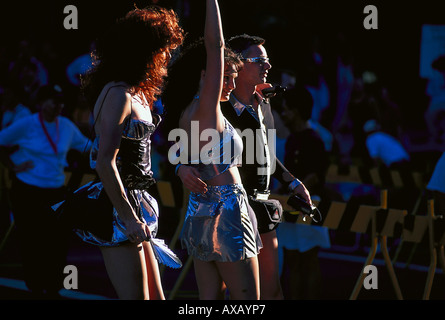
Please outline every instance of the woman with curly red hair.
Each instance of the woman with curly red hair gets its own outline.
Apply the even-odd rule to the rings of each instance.
[[[158,206],[156,200],[146,191],[154,182],[150,156],[150,138],[161,119],[152,112],[154,103],[162,91],[169,61],[172,51],[182,44],[184,33],[174,12],[157,6],[150,6],[144,9],[135,9],[119,20],[98,43],[94,53],[95,61],[94,66],[83,80],[83,88],[87,98],[94,104],[95,131],[96,135],[91,152],[90,163],[100,177],[100,182],[93,182],[80,188],[88,188],[89,197],[97,198],[104,189],[114,207],[112,219],[103,223],[112,224],[113,232],[109,239],[104,239],[87,230],[76,230],[77,234],[86,242],[98,245],[101,249],[109,276],[120,299],[164,299],[158,266],[153,249],[147,239],[155,236],[158,228]]]

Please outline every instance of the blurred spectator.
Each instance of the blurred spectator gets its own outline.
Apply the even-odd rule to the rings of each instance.
[[[430,102],[425,114],[425,119],[429,132],[431,136],[430,141],[435,144],[441,144],[445,143],[445,55],[438,57],[432,64],[432,68],[436,71],[436,77],[429,82],[426,91],[427,95],[430,96]]]
[[[68,116],[85,136],[90,136],[92,132],[93,128],[94,119],[93,115],[84,95],[79,93],[75,96],[76,102],[72,111]]]
[[[354,145],[354,141],[352,131],[352,124],[348,110],[349,105],[355,82],[355,76],[354,55],[352,51],[352,46],[351,42],[344,33],[338,33],[336,40],[337,50],[337,54],[335,62],[335,68],[334,72],[335,76],[334,81],[332,85],[330,110],[328,110],[332,118],[330,129],[332,133],[334,142],[333,150],[335,151],[339,159],[340,169],[348,166],[351,162],[351,151]]]
[[[312,49],[307,59],[303,62],[301,78],[301,81],[312,96],[313,100],[313,106],[311,116],[309,120],[310,125],[321,137],[325,145],[325,149],[332,152],[333,141],[333,137],[330,131],[324,127],[323,122],[325,111],[329,108],[331,96],[329,87],[325,78],[323,57],[320,52],[318,37],[313,37],[312,42]]]
[[[19,81],[23,87],[27,95],[29,100],[24,102],[30,105],[34,103],[33,99],[35,99],[39,88],[48,84],[49,80],[48,71],[41,61],[38,60],[34,55],[34,49],[28,40],[24,40],[19,43],[18,47],[17,58],[9,63],[9,72],[11,77]]]
[[[80,75],[84,74],[87,70],[91,67],[92,61],[91,57],[89,53],[82,55],[78,57],[67,66],[66,73],[68,79],[71,84],[75,86],[80,86]]]
[[[366,141],[366,146],[370,156],[374,160],[376,165],[383,163],[386,167],[391,168],[401,165],[410,161],[410,156],[401,143],[394,137],[382,131],[380,126],[375,119],[370,119],[364,124],[363,129],[367,136]]]
[[[366,141],[367,135],[363,128],[364,124],[370,119],[375,119],[379,124],[381,130],[403,141],[402,118],[399,106],[393,101],[387,88],[381,85],[381,81],[373,71],[366,70],[355,75],[352,90],[350,93],[349,100],[344,116],[344,121],[336,135],[336,143],[341,157],[342,163],[346,165],[353,159],[358,159],[366,163],[369,162],[369,155],[366,146]]]
[[[436,164],[432,175],[426,188],[433,193],[434,204],[435,214],[438,215],[445,215],[445,153],[444,151]]]
[[[35,298],[56,298],[62,285],[67,245],[66,233],[57,223],[56,217],[50,206],[64,199],[65,193],[65,177],[64,170],[68,151],[73,148],[82,152],[88,147],[89,141],[70,120],[60,115],[63,105],[61,91],[58,86],[45,86],[40,89],[37,98],[39,112],[16,121],[6,128],[0,131],[0,146],[17,146],[17,151],[10,155],[12,167],[10,168],[14,175],[12,179],[11,198],[12,209],[17,233],[18,242],[23,262],[24,276],[27,287],[31,290]]]
[[[94,51],[95,45],[92,41],[89,52],[81,55],[76,58],[70,63],[68,65],[66,69],[66,75],[70,84],[77,87],[81,85],[80,77],[87,72],[89,68],[91,68],[93,60],[90,53]]]
[[[323,112],[330,106],[330,90],[327,84],[323,71],[323,58],[318,47],[318,40],[315,36],[312,42],[313,42],[313,48],[305,64],[305,71],[303,77],[303,81],[307,90],[311,93],[314,102],[311,117],[311,121],[316,122],[321,122]]]
[[[350,101],[355,79],[354,72],[354,56],[352,52],[352,46],[350,42],[342,32],[337,35],[337,46],[338,44],[336,71],[336,91],[332,98],[334,98],[335,114],[332,124],[332,131],[335,133],[341,130],[341,127],[346,125],[347,117],[347,107]]]
[[[383,185],[391,187],[393,183],[388,170],[394,170],[399,172],[403,183],[403,187],[407,188],[411,188],[415,186],[414,180],[412,173],[411,157],[400,141],[393,136],[383,131],[375,119],[370,119],[364,124],[363,129],[366,134],[366,147],[369,155],[375,167],[379,168],[380,173]]]
[[[324,189],[325,177],[329,163],[328,154],[325,149],[324,144],[317,132],[312,129],[308,121],[312,113],[313,100],[309,91],[301,86],[288,90],[283,94],[282,117],[285,124],[290,130],[290,134],[286,142],[284,165],[298,176],[307,187],[313,200],[318,200],[325,195]],[[283,269],[289,269],[289,299],[319,299],[321,292],[321,274],[318,257],[319,247],[330,248],[330,243],[328,229],[324,227],[307,225],[290,222],[283,222],[277,230],[279,245],[283,251]]]
[[[0,109],[0,130],[4,129],[19,119],[26,117],[32,113],[30,109],[22,103],[23,93],[21,86],[16,83],[10,83],[3,88],[2,101]]]

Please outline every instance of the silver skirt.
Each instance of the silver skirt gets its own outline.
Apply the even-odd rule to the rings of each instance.
[[[247,196],[243,187],[240,183],[220,186],[208,186],[208,191],[204,194],[191,193],[189,198],[188,207],[180,238],[181,238],[182,247],[187,249],[189,255],[200,260],[207,261],[233,262],[256,256],[262,246],[261,240],[257,229],[256,218],[253,211],[248,204]]]
[[[159,210],[157,201],[147,191],[139,189],[134,189],[130,190],[125,190],[131,206],[136,209],[136,213],[140,220],[148,225],[153,239],[156,235],[158,230]],[[122,221],[119,217],[116,209],[113,209],[113,233],[111,241],[106,241],[100,238],[88,231],[76,229],[75,232],[82,240],[88,243],[100,246],[116,246],[122,244],[128,240],[124,233],[125,227]],[[100,192],[104,192],[102,182],[90,182],[78,189],[88,188],[88,197],[96,199],[99,197]]]

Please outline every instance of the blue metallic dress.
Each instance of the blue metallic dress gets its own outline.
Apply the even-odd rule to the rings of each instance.
[[[117,158],[117,165],[130,205],[134,208],[139,219],[148,225],[153,239],[158,231],[158,215],[159,210],[157,202],[147,191],[149,187],[155,183],[151,169],[151,160],[150,156],[151,144],[150,138],[156,128],[154,124],[141,120],[129,119],[123,131],[120,148]],[[125,228],[123,223],[119,217],[116,209],[113,209],[113,233],[111,239],[102,239],[88,231],[82,230],[75,230],[78,235],[86,242],[100,246],[115,246],[123,243],[129,240],[124,233]],[[102,182],[93,181],[79,188],[88,190],[88,197],[97,199],[102,191],[104,193]],[[95,169],[98,150],[100,141],[100,137],[98,135],[94,141],[90,155],[90,164],[91,168]]]
[[[257,256],[262,245],[257,227],[255,214],[248,204],[246,192],[241,184],[230,184],[228,185],[215,186],[207,185],[207,192],[203,194],[190,193],[187,211],[180,238],[183,247],[187,248],[188,254],[199,260],[208,261],[233,262]],[[225,172],[231,167],[239,165],[243,146],[241,138],[231,124],[225,118],[225,129],[220,135],[220,140],[205,151],[206,158],[203,162],[202,156],[191,157],[191,164],[196,166],[201,175],[201,179],[205,181]]]

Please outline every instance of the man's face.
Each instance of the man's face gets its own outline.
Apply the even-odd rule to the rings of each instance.
[[[61,114],[64,105],[61,101],[51,98],[46,100],[41,104],[41,110],[44,115],[46,119],[54,119]]]
[[[262,45],[253,45],[243,52],[243,57],[244,67],[240,70],[238,79],[236,80],[238,84],[241,80],[246,84],[254,86],[265,83],[268,75],[268,70],[272,67],[268,59],[267,53],[265,49]]]

